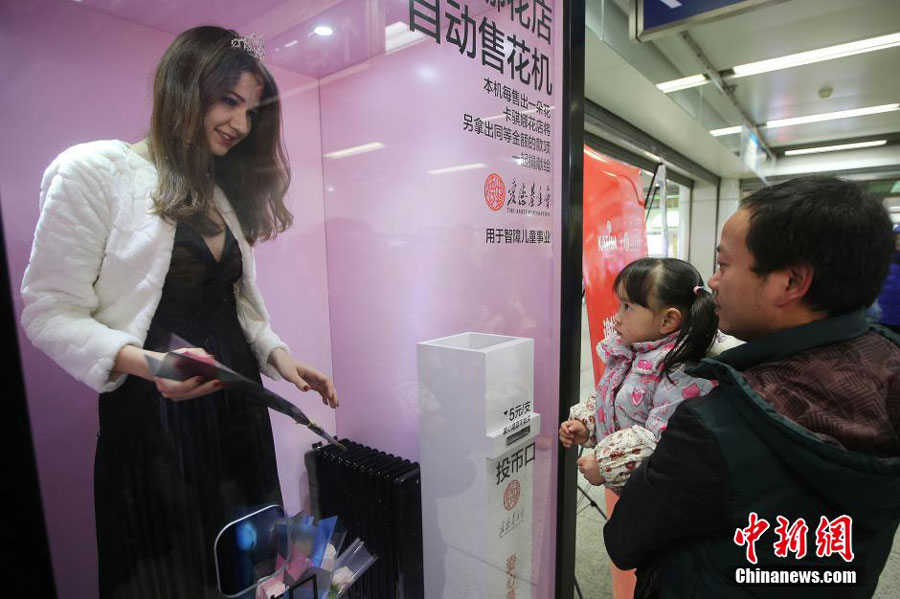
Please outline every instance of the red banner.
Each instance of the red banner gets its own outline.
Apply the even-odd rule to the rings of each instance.
[[[613,330],[613,319],[618,303],[612,287],[615,277],[626,264],[647,254],[644,197],[638,169],[611,159],[585,146],[584,175],[583,274],[590,336],[595,385],[602,374],[603,367],[594,350],[597,344]]]

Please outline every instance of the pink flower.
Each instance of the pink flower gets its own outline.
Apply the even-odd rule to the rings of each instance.
[[[653,365],[651,361],[644,359],[640,359],[642,360],[638,360],[637,367],[641,369],[647,370],[651,370],[653,369]]]
[[[682,390],[681,394],[683,398],[687,399],[688,398],[698,397],[700,395],[700,391],[699,387],[697,383],[693,383]]]

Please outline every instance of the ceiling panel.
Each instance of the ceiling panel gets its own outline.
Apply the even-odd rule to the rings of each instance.
[[[175,35],[190,27],[203,24],[212,24],[240,30],[241,26],[251,20],[284,4],[284,0],[255,0],[251,2],[244,0],[219,0],[216,4],[216,11],[211,11],[209,3],[186,0],[162,0],[151,2],[136,0],[62,0],[86,8],[113,15],[125,20],[171,33]],[[306,4],[315,4],[311,1]]]
[[[887,34],[900,32],[900,0],[791,0],[772,4],[734,16],[695,26],[687,30],[714,68],[726,75],[725,83],[732,89],[738,105],[748,113],[752,122],[761,126],[767,121],[900,102],[900,47],[883,50],[736,79],[727,77],[728,70],[737,65]],[[852,138],[900,132],[900,111],[890,113],[771,129],[759,129],[768,146],[822,145]],[[742,124],[740,112],[730,99],[710,83],[700,87],[672,93],[666,97],[692,117],[702,127],[709,129]],[[704,72],[703,64],[679,33],[674,32],[649,42],[631,44],[654,47],[671,63],[671,79]],[[610,4],[627,10],[627,0],[589,0],[589,7],[600,4],[608,13]],[[653,84],[661,82],[659,70],[645,70],[640,63],[633,63]],[[737,150],[740,137],[735,135],[718,138],[718,144]],[[823,99],[818,93],[823,87],[832,89]],[[631,53],[617,49],[626,59]]]
[[[769,129],[763,128],[761,132],[771,146],[794,145],[820,142],[889,133],[900,131],[900,111],[824,122]]]
[[[735,95],[758,123],[773,119],[807,115],[891,103],[900,101],[900,77],[896,77],[900,58],[900,46],[890,49],[792,68],[728,81],[728,85],[735,85]],[[826,86],[833,88],[830,98],[819,98],[818,90]]]
[[[409,0],[245,0],[194,1],[190,0],[158,0],[151,2],[140,0],[58,0],[74,3],[83,8],[109,14],[119,18],[176,35],[193,26],[211,24],[232,28],[242,34],[259,33],[266,41],[266,62],[319,79],[385,51],[385,26],[408,17]],[[326,37],[315,35],[311,31],[318,25],[329,25],[333,30],[333,35]],[[488,5],[478,5],[471,13],[477,15],[490,9]]]
[[[712,59],[714,66],[722,71],[736,65],[900,31],[900,3],[896,0],[791,0],[692,28],[690,33]]]
[[[603,107],[720,176],[738,177],[751,173],[722,141],[709,135],[706,129],[690,114],[657,89],[642,73],[588,30],[586,34],[586,58],[585,97]]]
[[[741,124],[741,116],[739,111],[732,102],[712,84],[670,93],[667,96],[693,114],[700,124],[707,129],[714,129]]]

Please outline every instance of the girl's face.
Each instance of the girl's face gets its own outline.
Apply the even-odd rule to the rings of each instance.
[[[211,154],[218,156],[223,156],[250,133],[252,122],[258,110],[258,106],[263,89],[262,85],[254,74],[247,72],[243,72],[240,79],[236,85],[210,107],[204,118],[204,127]]]
[[[658,340],[666,335],[662,330],[662,315],[650,309],[630,301],[621,285],[616,292],[619,302],[619,308],[615,315],[615,330],[621,337],[624,344],[631,345],[635,343]]]

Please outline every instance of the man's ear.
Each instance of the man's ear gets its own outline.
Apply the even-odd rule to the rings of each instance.
[[[781,276],[782,283],[777,303],[780,307],[798,301],[803,301],[810,288],[815,274],[812,266],[806,262],[802,262],[789,266],[781,271]]]
[[[660,333],[664,335],[668,335],[680,328],[683,316],[680,310],[671,306],[663,312],[660,324]]]

